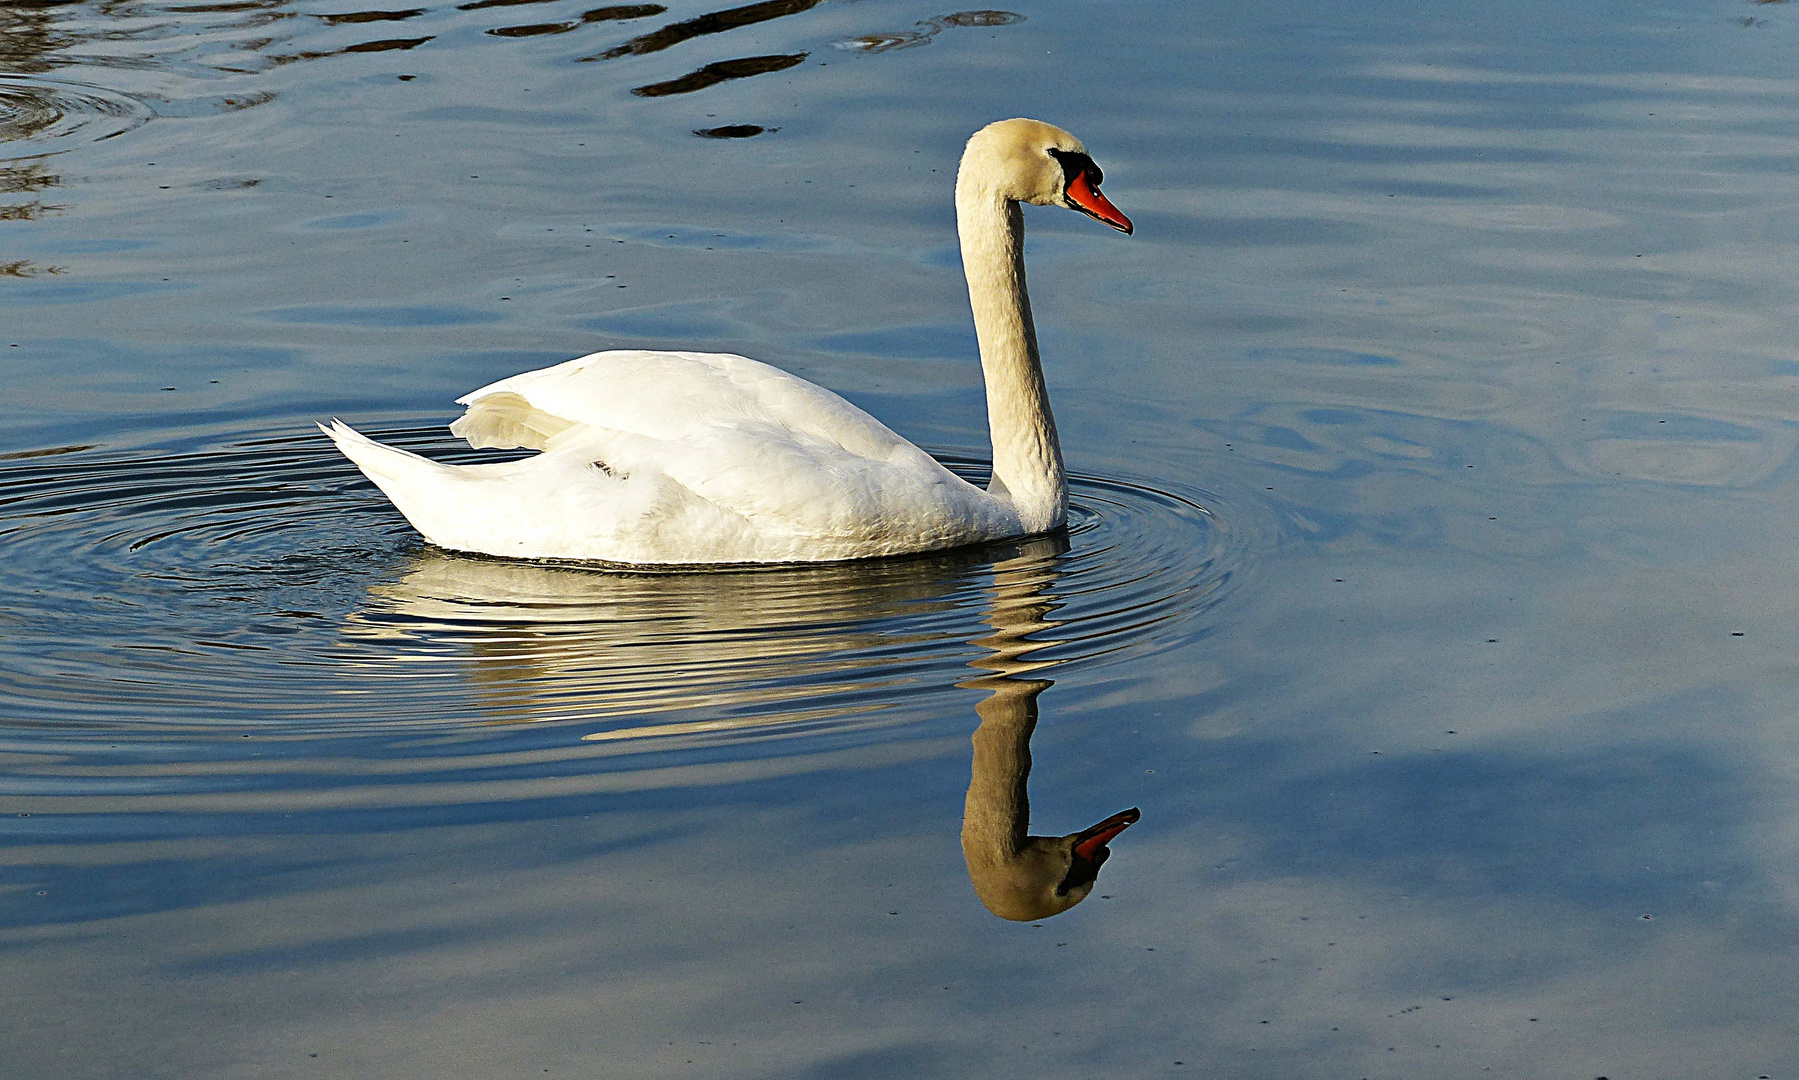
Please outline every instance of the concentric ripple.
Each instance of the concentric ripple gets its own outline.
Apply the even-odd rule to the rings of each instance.
[[[125,453],[66,446],[0,460],[0,753],[12,761],[2,791],[40,813],[375,808],[549,798],[651,784],[700,783],[824,767],[844,754],[904,753],[903,744],[969,730],[972,668],[1030,668],[1053,677],[1174,646],[1201,633],[1248,566],[1255,539],[1209,496],[1076,476],[1067,536],[910,558],[804,567],[649,574],[462,556],[427,546],[324,438],[289,430],[196,449]],[[372,434],[454,461],[492,456],[446,448],[441,428],[413,426]],[[981,478],[976,462],[949,460],[965,476]]]
[[[0,75],[0,160],[35,157],[61,152],[82,144],[112,138],[147,123],[155,114],[147,104],[128,94],[88,84],[37,77]]]

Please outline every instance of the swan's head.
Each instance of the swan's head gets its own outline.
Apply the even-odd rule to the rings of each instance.
[[[1131,221],[1099,191],[1103,174],[1079,140],[1066,131],[1041,121],[1019,118],[995,122],[972,135],[963,154],[957,182],[958,198],[965,194],[992,194],[1009,201],[1061,206],[1087,215],[1128,234],[1134,230]]]
[[[978,865],[972,854],[969,859],[970,878],[983,905],[993,914],[1012,921],[1029,921],[1059,914],[1084,900],[1093,890],[1100,868],[1110,856],[1108,843],[1141,817],[1134,807],[1114,815],[1080,832],[1060,837],[1028,836],[1016,855],[997,865]]]

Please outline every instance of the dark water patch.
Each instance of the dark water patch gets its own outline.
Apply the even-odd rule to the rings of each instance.
[[[658,52],[698,37],[716,34],[807,11],[816,6],[821,0],[766,0],[764,2],[712,13],[666,26],[649,34],[640,36],[595,56],[580,58],[584,60],[600,60]]]
[[[664,6],[655,4],[640,5],[621,5],[598,8],[585,12],[577,19],[555,22],[489,29],[485,32],[491,35],[506,37],[525,37],[568,32],[587,24],[616,21],[626,21],[661,14],[667,10]]]
[[[562,22],[534,23],[520,27],[493,27],[489,33],[498,38],[535,38],[541,34],[565,34],[588,23],[607,22],[627,22],[636,18],[648,18],[653,14],[661,14],[668,9],[659,4],[618,4],[611,7],[600,7],[581,13],[581,18],[571,18]]]
[[[72,445],[32,450],[18,451],[0,454],[0,461],[56,456],[80,452],[93,449],[95,444],[76,444]]]
[[[694,134],[703,138],[720,139],[737,139],[748,138],[763,134],[777,132],[779,128],[766,128],[759,125],[747,124],[735,124],[694,130]]]
[[[578,21],[566,21],[558,23],[545,23],[493,28],[485,30],[486,34],[503,37],[528,37],[564,33],[577,28],[582,24]]]
[[[435,34],[413,38],[386,39],[357,43],[334,50],[310,51],[272,57],[272,62],[279,64],[305,60],[314,60],[346,55],[395,51],[408,51],[433,40]]]
[[[636,4],[634,5],[614,5],[589,10],[582,14],[581,21],[587,23],[631,20],[648,17],[666,12],[667,8],[659,4]]]
[[[660,97],[696,92],[728,81],[786,70],[803,62],[810,53],[802,52],[797,54],[748,57],[712,63],[677,79],[635,88],[630,93],[643,97]]]
[[[399,39],[386,39],[350,45],[329,55],[411,50],[433,39],[431,35],[422,37]]]
[[[426,13],[426,9],[404,9],[402,10],[375,10],[336,14],[319,14],[314,16],[329,25],[340,25],[387,21],[403,21]]]

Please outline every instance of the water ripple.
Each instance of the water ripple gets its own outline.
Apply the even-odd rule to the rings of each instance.
[[[0,75],[0,161],[34,157],[58,153],[86,143],[112,138],[143,125],[156,115],[148,105],[134,96],[86,83],[46,78]]]
[[[967,730],[969,706],[958,687],[986,637],[1028,608],[1035,661],[1065,672],[1173,647],[1199,634],[1249,566],[1256,538],[1207,494],[1161,490],[1134,481],[1075,476],[1067,535],[911,558],[730,572],[635,573],[464,556],[427,546],[321,437],[276,431],[215,448],[158,454],[63,447],[0,458],[0,596],[0,748],[9,803],[31,811],[253,810],[305,806],[375,808],[544,798],[649,783],[696,783],[822,766],[845,753],[906,753],[901,744]],[[378,435],[456,461],[493,455],[445,448],[439,430],[412,425]],[[980,462],[946,457],[961,474],[981,480]]]

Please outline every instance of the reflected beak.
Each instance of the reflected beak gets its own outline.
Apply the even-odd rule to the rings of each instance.
[[[1080,857],[1091,861],[1115,837],[1141,818],[1139,809],[1131,808],[1116,814],[1079,833],[1073,851]]]
[[[1131,234],[1134,230],[1131,221],[1111,203],[1088,179],[1087,173],[1082,171],[1068,185],[1065,193],[1070,202],[1079,210],[1127,234]]]

